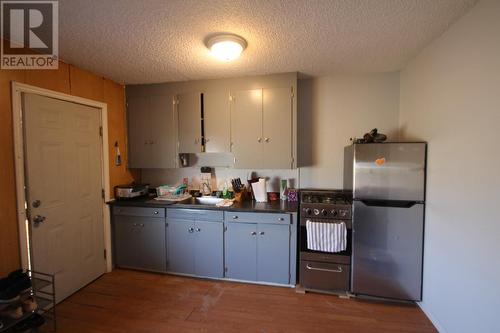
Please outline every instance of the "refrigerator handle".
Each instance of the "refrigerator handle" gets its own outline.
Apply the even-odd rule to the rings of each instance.
[[[404,208],[410,208],[419,203],[420,202],[414,201],[409,201],[389,200],[360,200],[361,202],[367,206],[389,207]]]

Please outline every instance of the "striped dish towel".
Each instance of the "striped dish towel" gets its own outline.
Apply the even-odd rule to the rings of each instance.
[[[345,222],[337,223],[329,223],[315,222],[308,220],[306,221],[307,241],[307,246],[310,250],[326,252],[338,252],[345,251],[347,247],[347,231]]]

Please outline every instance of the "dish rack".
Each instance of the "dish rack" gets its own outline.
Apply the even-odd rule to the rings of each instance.
[[[15,302],[21,304],[22,301],[32,297],[36,302],[38,306],[36,310],[30,312],[24,313],[22,317],[15,319],[1,316],[0,319],[4,326],[0,330],[0,332],[11,332],[13,327],[26,320],[35,313],[42,315],[46,322],[38,328],[44,328],[43,329],[44,332],[56,332],[56,311],[55,307],[56,303],[55,288],[55,279],[54,275],[39,272],[31,270],[27,270],[28,275],[30,276],[32,287],[27,291],[21,294],[20,299],[9,304],[9,306],[15,305]],[[32,328],[23,332],[35,332],[40,331],[36,328]]]

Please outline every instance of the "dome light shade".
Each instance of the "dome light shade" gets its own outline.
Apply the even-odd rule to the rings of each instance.
[[[231,34],[219,34],[221,35],[216,35],[208,39],[206,43],[207,48],[210,50],[212,55],[219,60],[227,62],[235,59],[239,57],[242,52],[247,46],[246,40],[239,36]]]

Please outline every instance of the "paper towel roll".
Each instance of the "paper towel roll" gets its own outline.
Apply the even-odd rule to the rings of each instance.
[[[258,182],[252,183],[252,187],[255,199],[258,202],[267,202],[266,180],[265,178],[264,178],[260,178]]]

